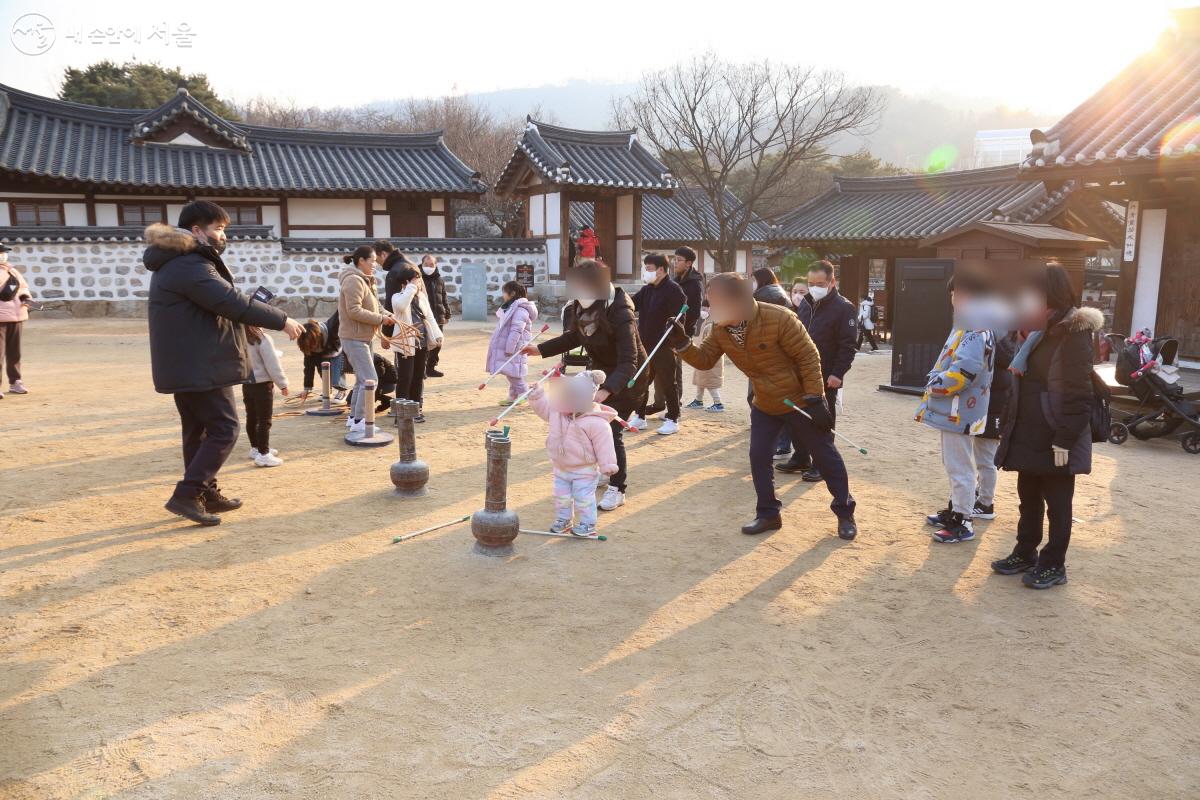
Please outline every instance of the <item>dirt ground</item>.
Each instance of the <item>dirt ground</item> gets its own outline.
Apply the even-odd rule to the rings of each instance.
[[[287,464],[259,470],[246,461],[244,438],[223,474],[225,487],[247,503],[216,528],[196,528],[162,510],[180,465],[173,403],[151,391],[144,321],[38,321],[26,326],[25,378],[34,393],[0,402],[0,798],[778,798],[1192,798],[1200,796],[1200,678],[1196,503],[1200,462],[1171,441],[1098,446],[1095,472],[1078,484],[1068,586],[1041,593],[989,572],[988,562],[1010,551],[1015,525],[1015,478],[1002,474],[997,517],[971,544],[934,545],[922,520],[948,494],[933,433],[910,421],[915,399],[876,391],[890,359],[861,355],[849,377],[841,429],[871,450],[868,458],[845,449],[862,534],[853,544],[837,540],[824,486],[782,480],[786,528],[761,539],[739,534],[755,505],[748,473],[744,378],[727,368],[726,415],[688,412],[679,436],[633,436],[629,504],[600,520],[607,543],[522,537],[507,560],[477,555],[465,524],[396,546],[391,536],[470,513],[483,505],[483,431],[502,389],[477,392],[487,337],[484,327],[452,323],[443,362],[447,378],[431,381],[417,453],[431,464],[430,495],[413,501],[393,497],[387,471],[397,450],[348,448],[338,420],[291,416],[277,419],[272,438]],[[543,423],[526,410],[514,415],[509,501],[527,525],[545,527],[552,515]],[[290,375],[300,380],[299,353],[279,337]]]

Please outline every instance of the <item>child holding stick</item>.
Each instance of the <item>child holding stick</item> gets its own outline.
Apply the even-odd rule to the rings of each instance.
[[[588,370],[555,382],[554,398],[550,398],[541,386],[535,387],[528,398],[536,414],[551,425],[545,446],[553,466],[556,518],[549,530],[553,533],[569,532],[579,536],[595,535],[597,514],[596,491],[600,474],[611,475],[618,471],[611,423],[617,416],[617,411],[595,401],[597,389],[606,379],[605,373],[598,370]],[[579,522],[572,521],[577,514]]]
[[[242,385],[243,398],[245,406],[247,435],[251,444],[250,457],[258,467],[274,467],[283,464],[276,451],[269,446],[269,434],[272,423],[274,389],[277,384],[283,396],[288,396],[288,381],[279,359],[282,354],[276,350],[273,341],[259,328],[246,325],[246,335],[249,346],[249,358],[253,372],[253,382]]]
[[[526,377],[528,373],[528,356],[521,354],[512,357],[529,344],[534,335],[534,325],[538,317],[538,310],[535,304],[527,298],[527,288],[516,281],[509,281],[502,286],[503,304],[495,311],[499,321],[490,339],[487,352],[485,370],[490,374],[498,370],[509,382],[508,399],[499,404],[508,405],[527,390]]]

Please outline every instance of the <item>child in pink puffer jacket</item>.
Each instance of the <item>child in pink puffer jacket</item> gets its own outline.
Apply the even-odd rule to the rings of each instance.
[[[553,382],[554,398],[550,398],[539,385],[531,392],[528,399],[535,413],[550,424],[546,447],[553,466],[556,519],[549,531],[555,533],[570,532],[579,536],[595,535],[597,514],[596,491],[600,474],[611,475],[617,471],[615,447],[610,423],[618,416],[616,410],[595,401],[596,390],[607,379],[604,371],[590,370]],[[572,523],[577,513],[578,523]]]

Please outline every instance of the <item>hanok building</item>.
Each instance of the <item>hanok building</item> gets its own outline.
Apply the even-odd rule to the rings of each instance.
[[[721,271],[715,252],[720,248],[713,235],[720,227],[715,209],[705,192],[695,188],[683,187],[670,197],[649,194],[643,197],[641,207],[642,254],[657,253],[670,256],[678,247],[687,246],[696,251],[698,256],[696,267],[699,271],[710,274]],[[737,272],[748,273],[753,269],[754,250],[768,247],[772,233],[770,224],[756,215],[751,214],[745,231],[739,240],[733,267]],[[572,204],[569,218],[574,229],[593,224],[590,205],[585,204]],[[741,203],[731,192],[726,194],[725,209],[736,209]],[[702,225],[697,222],[697,215],[704,221]]]
[[[1020,169],[1015,165],[945,173],[873,178],[838,178],[832,188],[778,220],[774,245],[810,248],[840,264],[839,284],[844,295],[855,301],[867,290],[874,291],[888,327],[894,321],[897,260],[938,258],[941,238],[984,221],[1047,224],[1066,231],[1095,236],[1094,245],[1078,252],[1076,267],[1082,276],[1084,255],[1120,238],[1122,221],[1101,198],[1079,195],[1080,183],[1069,180],[1052,185],[1021,180]],[[998,251],[1005,249],[1003,237],[991,246]],[[971,256],[990,257],[977,246]]]
[[[669,197],[679,186],[669,169],[641,144],[635,131],[585,131],[553,126],[530,118],[506,167],[496,183],[497,193],[525,198],[525,228],[530,237],[546,237],[551,279],[561,279],[571,262],[570,227],[573,205],[588,206],[583,215],[591,219],[600,242],[599,253],[613,268],[615,277],[631,279],[640,267],[638,263],[643,244],[643,201],[653,195]]]
[[[10,260],[24,268],[37,297],[74,313],[97,313],[95,305],[108,305],[108,313],[137,313],[146,296],[148,276],[140,267],[143,228],[154,221],[174,224],[183,205],[193,199],[215,200],[231,214],[229,258],[246,289],[260,285],[312,312],[335,295],[340,257],[364,241],[391,239],[414,257],[426,252],[439,257],[453,303],[461,285],[460,266],[482,262],[489,275],[487,291],[496,300],[501,283],[516,276],[519,264],[546,279],[545,241],[524,239],[467,240],[454,238],[453,199],[477,199],[487,188],[477,172],[447,148],[438,132],[415,134],[364,134],[253,126],[222,119],[182,89],[168,102],[153,110],[111,109],[49,99],[0,85],[0,237],[16,247]],[[75,304],[93,305],[84,312]]]
[[[1165,34],[1154,49],[1134,61],[1105,86],[1049,129],[1031,132],[1032,151],[1021,165],[1020,179],[1052,188],[1074,185],[1127,207],[1114,327],[1120,334],[1149,327],[1156,335],[1180,339],[1180,355],[1192,362],[1200,361],[1200,8],[1177,11],[1175,29]]]

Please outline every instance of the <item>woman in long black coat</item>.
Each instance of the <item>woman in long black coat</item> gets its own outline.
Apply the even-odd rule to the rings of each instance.
[[[644,401],[649,385],[649,370],[644,370],[631,388],[627,384],[648,357],[638,334],[634,303],[622,289],[612,285],[608,269],[603,263],[592,260],[582,260],[568,274],[568,292],[576,297],[564,309],[563,333],[559,336],[525,349],[526,355],[555,356],[583,346],[590,361],[589,368],[605,371],[606,379],[597,392],[597,400],[615,409],[621,418],[626,419]],[[627,481],[627,463],[622,426],[616,420],[612,424],[618,471],[609,477],[609,486],[599,505],[602,510],[612,510],[624,504]]]
[[[1091,374],[1093,367],[1092,337],[1104,321],[1098,309],[1074,307],[1074,294],[1065,271],[1059,265],[1049,265],[1046,275],[1046,298],[1050,317],[1042,334],[1027,354],[1023,375],[1016,377],[1002,426],[1000,446],[995,460],[999,467],[1016,472],[1020,511],[1016,547],[1007,558],[992,563],[992,569],[1001,574],[1025,573],[1022,582],[1033,588],[1043,589],[1067,582],[1065,559],[1071,533],[1075,476],[1091,472],[1092,443],[1090,423],[1094,393]],[[1049,517],[1048,541],[1039,553],[1045,518]]]

